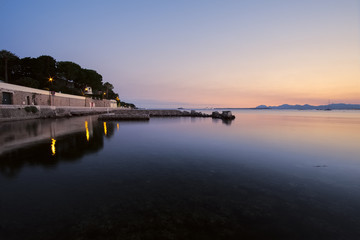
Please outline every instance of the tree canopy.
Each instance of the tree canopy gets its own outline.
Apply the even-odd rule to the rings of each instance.
[[[0,80],[10,83],[34,88],[43,89],[78,95],[85,95],[84,87],[92,87],[92,97],[104,99],[114,99],[118,102],[118,106],[136,108],[135,104],[120,101],[118,93],[114,92],[114,86],[109,82],[103,83],[102,75],[96,72],[95,70],[82,68],[79,64],[69,61],[57,61],[52,57],[47,55],[43,55],[36,58],[27,57],[21,58],[6,50],[0,50]]]
[[[1,77],[3,77],[4,81],[7,82],[10,80],[9,75],[12,76],[12,73],[16,71],[16,68],[18,64],[19,58],[14,54],[9,51],[5,50],[1,50],[0,53],[0,65],[1,65],[0,69]]]
[[[81,72],[82,68],[78,64],[68,61],[61,61],[56,63],[56,67],[59,75],[59,77],[78,82],[81,76]]]
[[[103,83],[102,75],[95,71],[95,70],[82,68],[79,64],[69,61],[61,61],[57,62],[53,57],[47,55],[43,55],[36,58],[26,57],[21,59],[14,54],[6,50],[0,50],[0,79],[6,82],[35,88],[59,91],[66,93],[81,95],[85,95],[83,89],[88,86],[92,87],[93,91],[93,97],[111,99],[116,99],[119,101],[118,94],[113,91],[114,87],[110,82]]]

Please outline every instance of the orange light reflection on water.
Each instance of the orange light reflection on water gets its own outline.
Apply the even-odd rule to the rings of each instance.
[[[107,135],[107,127],[106,122],[103,123],[104,127],[104,134]]]
[[[86,135],[87,142],[88,140],[89,142],[89,134],[88,123],[89,122],[85,121]]]
[[[51,147],[52,155],[54,156],[56,153],[56,147],[55,146],[56,140],[52,138],[51,141]]]

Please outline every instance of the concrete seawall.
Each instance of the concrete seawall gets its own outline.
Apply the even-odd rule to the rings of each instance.
[[[226,120],[232,120],[236,118],[232,115],[231,111],[223,111],[222,113],[216,112],[211,113],[213,114],[209,114],[198,112],[191,110],[190,112],[186,111],[174,110],[129,110],[125,111],[121,110],[114,110],[113,113],[104,114],[99,116],[99,120],[125,120],[123,121],[132,120],[148,120],[153,117],[197,117],[204,118],[208,117],[221,119]]]
[[[7,105],[0,105],[0,122],[8,121],[21,120],[33,119],[48,118],[56,118],[78,116],[88,115],[110,113],[114,113],[123,116],[124,120],[132,120],[137,119],[141,116],[145,116],[152,117],[170,117],[191,116],[190,113],[177,110],[135,110],[114,108],[100,107],[93,108],[85,107],[70,107],[40,106]],[[112,118],[110,115],[109,119]],[[109,120],[105,117],[104,119]]]
[[[93,108],[87,107],[66,107],[44,106],[34,106],[12,105],[0,105],[0,122],[8,121],[23,120],[31,119],[48,118],[59,118],[64,117],[79,116],[97,114],[109,113],[114,111],[114,108],[100,107]]]
[[[177,110],[129,110],[125,111],[119,110],[115,110],[114,113],[117,114],[136,115],[141,115],[145,114],[150,116],[151,117],[173,117],[186,116],[190,116],[190,112],[183,111]]]
[[[176,110],[136,110],[102,107],[91,108],[89,107],[66,107],[44,106],[34,106],[12,105],[0,105],[0,122],[9,121],[33,119],[50,118],[58,118],[89,115],[104,114],[99,117],[100,120],[123,120],[127,121],[132,120],[148,120],[153,117],[206,117],[219,118],[227,120],[231,120],[235,118],[230,111],[225,111],[221,114],[217,112],[213,112],[212,114],[206,114],[192,110],[192,112]]]
[[[0,99],[2,100],[2,104],[29,106],[33,105],[36,106],[46,106],[69,107],[111,107],[116,108],[117,105],[116,100],[100,99],[95,99],[88,97],[84,96],[80,96],[51,91],[44,90],[26,87],[12,84],[4,83],[0,82]]]

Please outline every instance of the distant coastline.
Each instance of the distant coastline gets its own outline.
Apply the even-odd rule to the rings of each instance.
[[[307,104],[303,105],[293,105],[285,104],[277,106],[272,106],[260,105],[255,108],[256,109],[285,109],[304,110],[360,110],[360,104],[353,104],[337,103],[333,103],[335,104],[320,105],[316,106]]]

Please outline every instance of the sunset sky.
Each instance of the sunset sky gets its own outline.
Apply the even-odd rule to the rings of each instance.
[[[293,104],[325,104],[329,102],[360,103],[360,1],[356,0],[200,0],[130,0],[126,1],[116,0],[62,0],[57,1],[43,0],[1,0],[0,28],[2,32],[0,39],[0,49],[5,49],[21,57],[37,57],[41,55],[50,55],[58,61],[73,61],[85,68],[94,69],[103,76],[103,81],[112,83],[121,100],[134,103],[140,107],[252,107],[262,104],[268,105]]]

